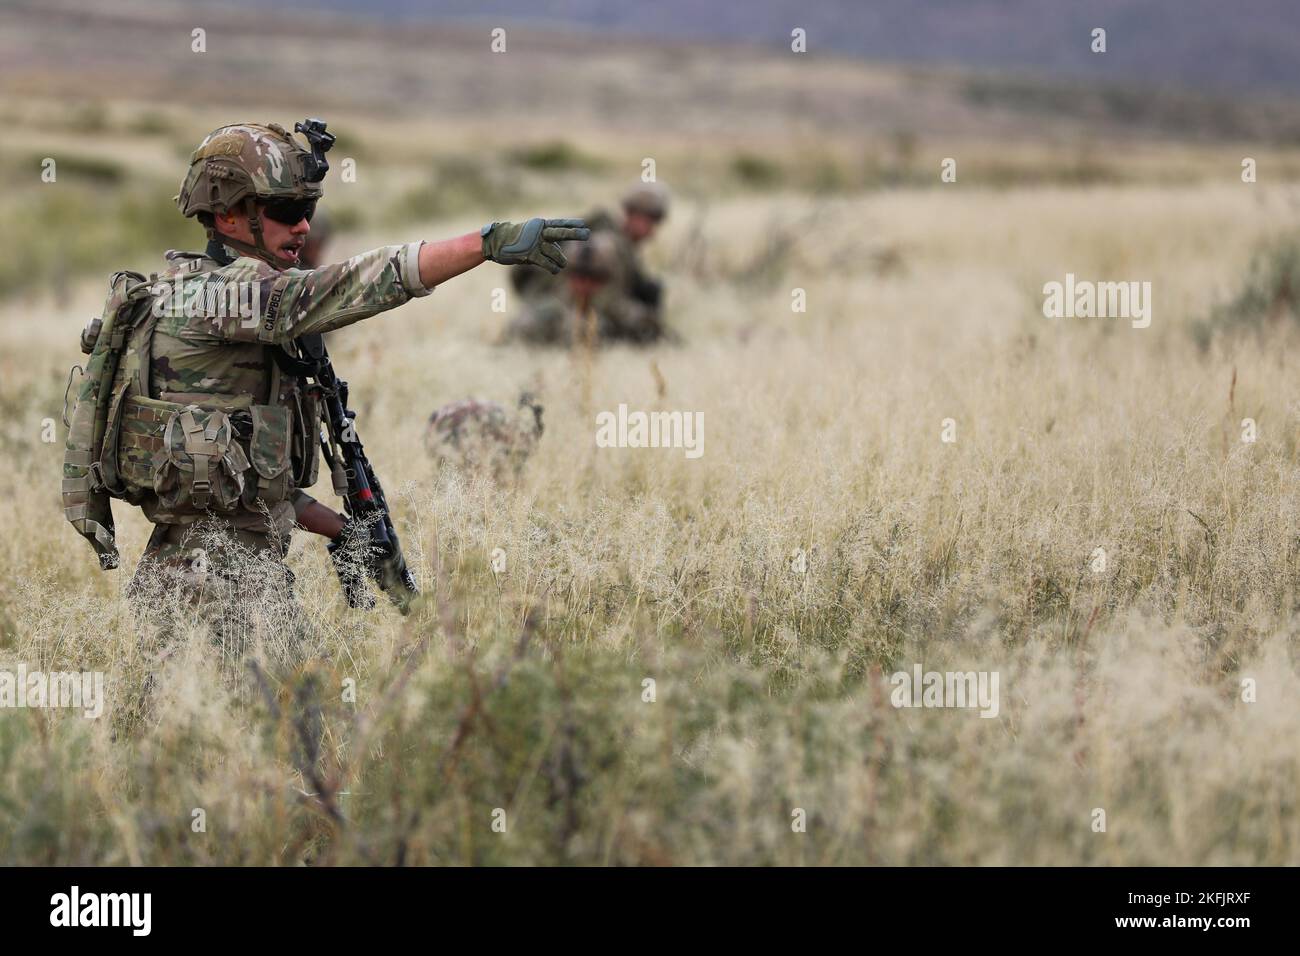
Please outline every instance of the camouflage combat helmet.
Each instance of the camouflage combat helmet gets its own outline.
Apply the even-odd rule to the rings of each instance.
[[[323,193],[321,181],[328,166],[322,154],[334,141],[319,121],[308,120],[306,129],[302,123],[295,128],[306,132],[314,149],[306,149],[280,125],[243,123],[220,127],[208,135],[190,157],[190,167],[175,200],[183,215],[190,218],[200,213],[220,214],[242,206],[248,215],[255,246],[218,235],[209,225],[208,236],[278,266],[285,266],[264,245],[257,203],[278,200],[318,200]]]
[[[639,183],[624,194],[622,201],[623,208],[628,212],[638,212],[657,220],[663,220],[667,215],[669,200],[667,189],[657,182]]]

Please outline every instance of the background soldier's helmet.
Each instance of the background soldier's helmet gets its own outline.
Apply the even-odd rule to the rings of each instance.
[[[665,219],[668,211],[669,199],[667,189],[657,182],[640,183],[624,194],[622,202],[623,208],[628,212],[638,212],[657,220]]]
[[[191,217],[201,212],[216,213],[236,208],[247,199],[318,199],[322,194],[321,183],[307,181],[304,162],[313,156],[279,125],[237,124],[219,128],[208,135],[191,156],[189,169],[175,201],[185,217]]]
[[[590,239],[582,242],[574,241],[565,243],[562,249],[568,261],[565,274],[574,277],[583,277],[602,282],[609,281],[613,276],[617,266],[617,251],[614,238],[607,232],[593,232]]]

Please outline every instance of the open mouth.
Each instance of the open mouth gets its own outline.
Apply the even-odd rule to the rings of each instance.
[[[281,257],[295,262],[299,261],[302,245],[300,244],[289,244],[281,247]]]

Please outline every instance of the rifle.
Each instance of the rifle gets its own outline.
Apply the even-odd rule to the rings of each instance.
[[[321,333],[298,337],[293,343],[296,355],[285,348],[277,357],[285,370],[302,377],[310,377],[322,406],[330,437],[320,436],[321,450],[330,467],[334,491],[342,498],[348,519],[343,534],[329,543],[328,550],[349,606],[372,609],[375,601],[364,585],[367,577],[386,593],[404,615],[408,612],[411,601],[420,593],[405,561],[383,490],[354,427],[356,413],[347,408],[348,384],[336,376]],[[355,541],[360,534],[369,537],[357,555]]]

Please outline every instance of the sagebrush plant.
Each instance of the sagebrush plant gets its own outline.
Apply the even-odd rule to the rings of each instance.
[[[1216,333],[1237,334],[1245,330],[1259,331],[1280,323],[1293,323],[1300,319],[1300,241],[1291,233],[1258,244],[1246,275],[1233,296],[1215,307],[1207,317],[1193,326],[1194,335],[1201,347],[1207,347]]]
[[[238,641],[187,606],[156,595],[154,622],[139,622],[121,591],[149,531],[137,513],[117,507],[124,569],[104,575],[60,515],[58,446],[41,443],[42,419],[57,418],[79,328],[103,289],[80,286],[69,313],[0,306],[0,488],[0,665],[107,672],[108,712],[96,722],[55,710],[0,711],[0,861],[5,863],[476,864],[1296,864],[1300,859],[1296,582],[1300,548],[1300,406],[1293,394],[1296,330],[1287,322],[1197,345],[1191,326],[1245,282],[1252,248],[1291,227],[1288,190],[1243,195],[1234,187],[902,191],[818,201],[780,191],[675,210],[649,256],[668,263],[690,234],[712,263],[669,285],[670,317],[687,344],[644,351],[610,348],[591,358],[491,345],[506,318],[489,307],[503,274],[484,267],[397,311],[333,334],[331,344],[424,597],[404,619],[382,597],[372,613],[347,610],[320,540],[299,533],[287,561],[295,574],[295,609],[242,602]],[[507,403],[525,387],[545,401],[547,429],[517,480],[435,465],[421,447],[431,410],[471,394]],[[1070,271],[1084,278],[1153,281],[1153,326],[1043,318],[1040,287]],[[623,402],[635,409],[704,412],[705,456],[688,461],[680,449],[597,449],[594,416]],[[998,671],[1001,712],[894,708],[888,676],[919,663],[927,670]],[[816,223],[866,223],[906,267],[826,256]],[[804,223],[777,246],[749,227],[761,223]],[[782,275],[779,284],[740,281],[755,261]],[[393,238],[360,233],[339,240],[355,250]],[[470,220],[427,225],[430,236],[472,227]],[[791,312],[792,286],[807,290],[808,312]],[[1258,423],[1258,441],[1242,442],[1242,418]]]

